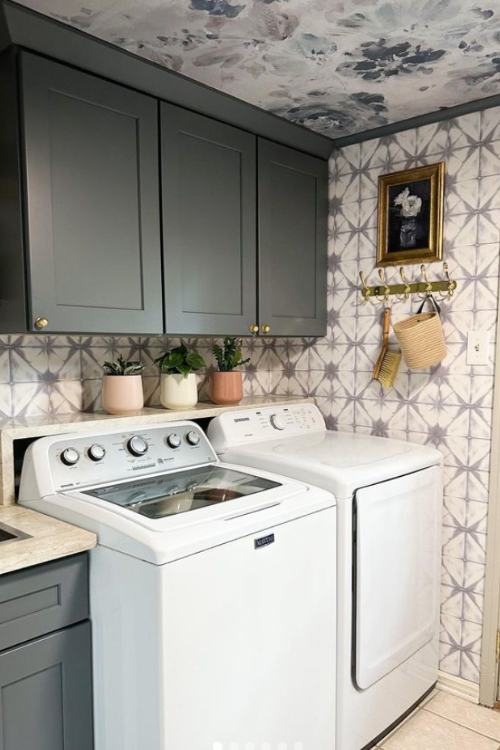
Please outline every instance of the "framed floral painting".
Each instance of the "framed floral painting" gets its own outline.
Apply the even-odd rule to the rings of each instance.
[[[439,163],[379,176],[378,229],[377,262],[378,266],[412,263],[428,263],[442,260],[443,209],[445,171],[444,161]]]

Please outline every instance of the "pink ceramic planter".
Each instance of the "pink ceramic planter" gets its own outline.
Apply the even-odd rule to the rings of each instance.
[[[211,376],[210,385],[210,397],[213,402],[218,405],[234,405],[239,403],[243,397],[243,388],[242,373],[238,371],[231,371],[229,372],[213,372]]]
[[[124,376],[116,375],[106,375],[103,377],[102,390],[102,404],[105,411],[110,414],[118,415],[141,410],[144,405],[144,400],[142,380],[142,375],[128,375]]]

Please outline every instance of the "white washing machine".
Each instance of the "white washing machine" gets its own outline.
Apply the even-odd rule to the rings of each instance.
[[[279,473],[328,489],[336,496],[338,517],[337,536],[337,713],[336,750],[358,750],[371,746],[430,690],[437,680],[440,585],[442,483],[441,455],[432,448],[373,436],[327,431],[323,417],[314,404],[308,403],[224,413],[209,424],[209,439],[224,460]]]
[[[93,647],[96,750],[242,750],[249,747],[295,750],[334,750],[335,589],[336,500],[329,492],[272,474],[221,464],[202,430],[195,423],[181,422],[123,432],[93,435],[71,434],[42,438],[31,445],[24,460],[19,502],[98,533],[98,545],[90,557],[90,588]]]

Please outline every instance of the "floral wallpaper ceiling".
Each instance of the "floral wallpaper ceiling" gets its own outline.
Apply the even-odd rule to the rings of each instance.
[[[19,0],[23,4],[165,66],[333,138],[343,136],[446,107],[500,93],[500,3],[496,0],[469,2],[462,0],[229,0]]]

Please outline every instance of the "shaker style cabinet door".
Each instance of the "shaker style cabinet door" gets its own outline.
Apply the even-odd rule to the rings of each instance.
[[[22,108],[25,145],[27,254],[31,325],[35,330],[125,333],[154,333],[163,331],[157,119],[158,104],[156,100],[93,76],[24,52],[22,56]]]
[[[59,631],[39,639],[0,653],[0,750],[93,750],[92,686],[90,624],[85,622],[79,625]]]
[[[277,336],[320,336],[326,334],[326,280],[327,258],[328,162],[259,138],[258,167],[259,171],[258,192],[259,290],[259,320],[261,333]]]
[[[256,138],[249,133],[173,105],[161,104],[162,180],[166,331],[175,334],[208,334],[245,335],[256,322]]]

